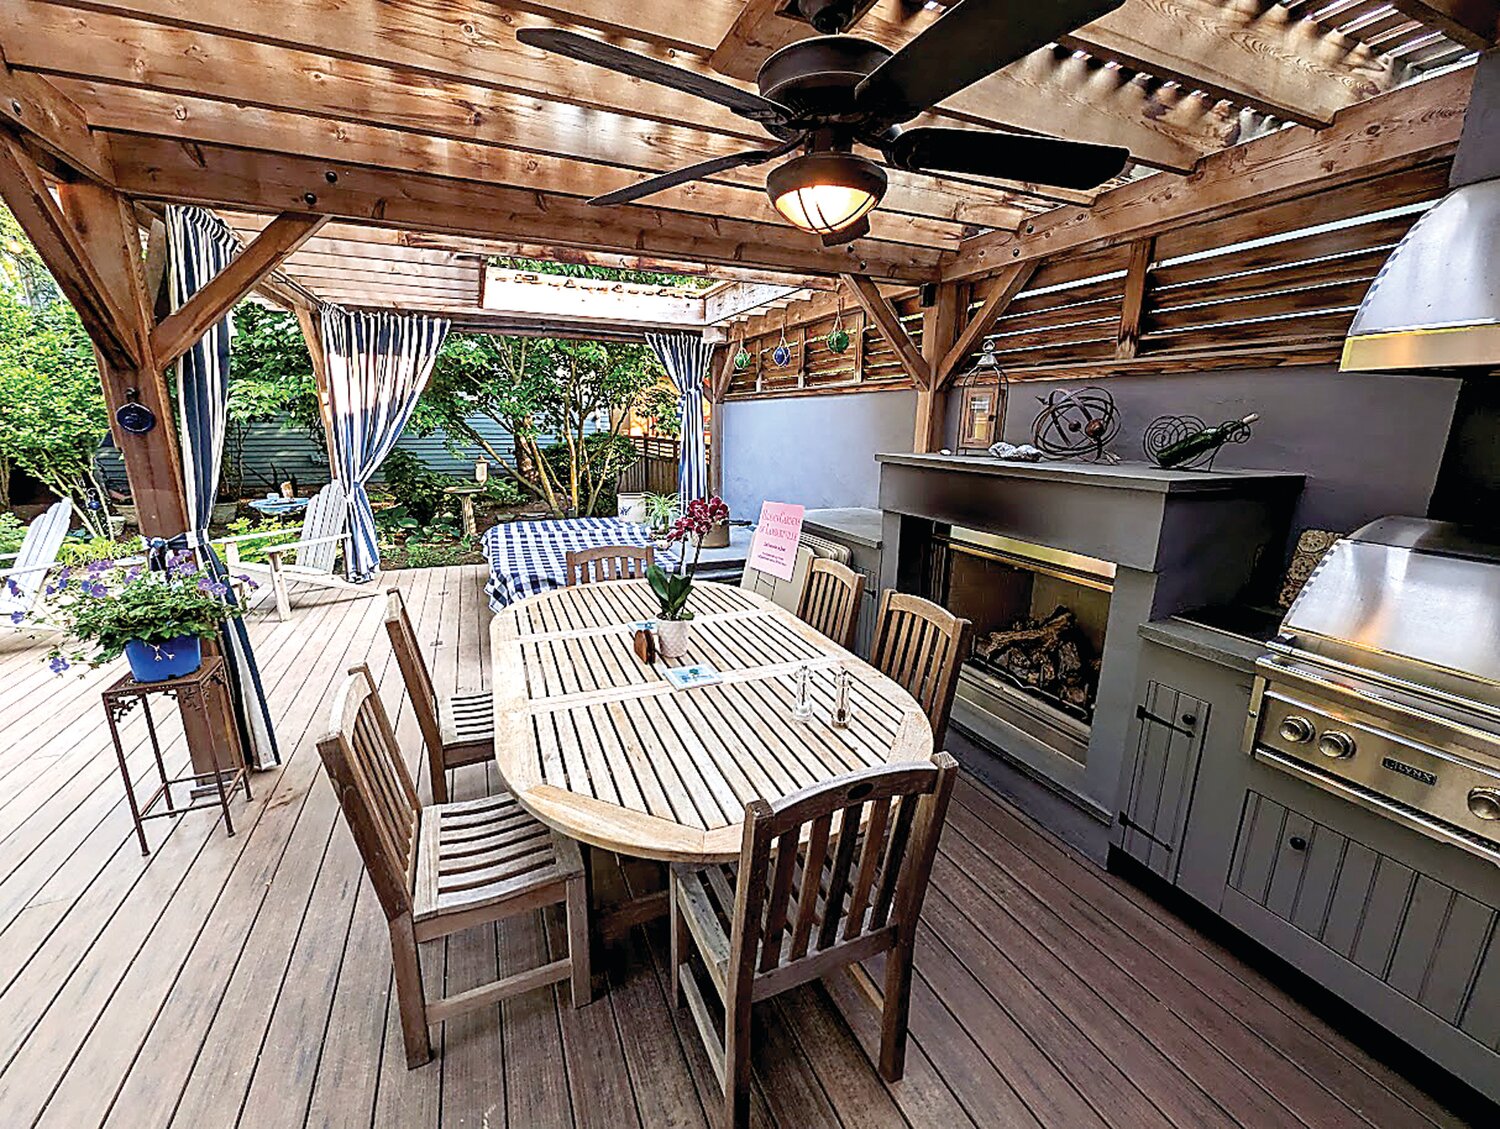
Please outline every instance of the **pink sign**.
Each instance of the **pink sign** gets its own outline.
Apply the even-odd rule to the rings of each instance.
[[[804,512],[802,505],[766,501],[763,505],[748,557],[748,566],[768,573],[782,580],[790,580],[794,572]]]

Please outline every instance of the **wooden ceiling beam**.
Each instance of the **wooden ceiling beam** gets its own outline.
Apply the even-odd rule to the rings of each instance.
[[[1441,31],[1449,38],[1472,49],[1485,50],[1500,43],[1500,3],[1495,0],[1392,0],[1394,7],[1411,18]]]
[[[1210,220],[1451,157],[1462,126],[1472,75],[1465,69],[1388,93],[1340,112],[1332,126],[1318,134],[1289,129],[1207,157],[1188,183],[1150,176],[1105,193],[1092,209],[1060,208],[1036,218],[1017,232],[991,232],[966,241],[958,259],[944,268],[945,279],[971,278],[1013,263],[1084,251]]]
[[[105,142],[92,133],[83,111],[43,77],[13,69],[0,49],[0,120],[78,173],[103,184],[111,184],[113,175]]]
[[[436,138],[354,122],[337,122],[286,111],[247,107],[181,95],[59,80],[86,102],[93,123],[109,131],[144,132],[185,141],[253,148],[323,160],[333,160],[586,198],[631,184],[651,172],[562,156],[547,155],[489,144]],[[680,186],[650,197],[648,205],[692,214],[780,222],[761,187],[704,182]],[[873,239],[955,250],[965,229],[957,223],[880,209],[871,216]],[[1013,226],[1029,214],[1013,207],[991,217]]]
[[[327,220],[327,216],[284,213],[271,222],[251,243],[246,246],[217,274],[175,311],[156,325],[151,334],[152,353],[159,366],[166,367],[190,349],[241,300],[281,263],[312,237]]]
[[[882,335],[893,349],[904,372],[918,389],[929,389],[932,382],[932,368],[903,327],[895,309],[871,279],[846,273],[842,280],[866,314],[876,325]]]
[[[238,109],[277,108],[331,119],[322,127],[303,122],[301,129],[337,133],[337,126],[359,122],[416,133],[513,147],[519,137],[555,156],[568,155],[653,172],[774,141],[761,128],[709,102],[528,49],[513,38],[518,22],[539,22],[517,14],[507,20],[497,4],[466,13],[472,36],[432,15],[430,2],[398,0],[382,5],[381,20],[287,19],[286,5],[257,0],[187,9],[177,0],[142,0],[73,6],[75,0],[0,0],[0,14],[12,13],[18,29],[5,36],[16,65],[123,85],[221,99]],[[1009,192],[973,184],[956,191],[937,177],[891,170],[887,209],[949,221],[995,226],[986,214],[1018,210]],[[764,170],[736,170],[717,179],[761,190]],[[707,71],[702,61],[674,56],[666,61]],[[204,138],[227,144],[256,145],[252,140]],[[55,50],[61,40],[72,46],[64,61]],[[173,107],[172,113],[194,112],[191,106]]]
[[[302,210],[398,228],[492,239],[530,239],[603,251],[648,251],[678,258],[810,273],[843,273],[854,270],[881,278],[926,282],[938,276],[945,256],[931,250],[866,240],[841,248],[828,248],[783,226],[736,220],[709,219],[636,205],[596,210],[576,200],[520,190],[214,146],[183,146],[164,139],[119,135],[112,141],[120,188],[134,196],[261,211]]]

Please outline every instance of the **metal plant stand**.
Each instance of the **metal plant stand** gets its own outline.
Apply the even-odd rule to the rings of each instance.
[[[159,682],[140,683],[127,673],[105,690],[102,695],[127,800],[143,855],[150,855],[143,825],[146,819],[181,816],[189,812],[217,807],[221,811],[228,835],[235,835],[228,798],[242,785],[248,801],[251,797],[249,775],[237,733],[231,723],[214,731],[213,720],[233,718],[227,674],[222,656],[206,656],[202,666],[191,674]],[[168,777],[149,697],[157,693],[175,701],[189,732],[198,731],[213,734],[213,746],[206,757],[194,756],[194,762],[212,764],[216,771]],[[119,723],[138,704],[142,707],[160,785],[143,806],[137,801],[119,731]],[[187,805],[173,802],[173,785],[190,785]],[[190,714],[196,714],[201,723],[196,727],[186,724]]]

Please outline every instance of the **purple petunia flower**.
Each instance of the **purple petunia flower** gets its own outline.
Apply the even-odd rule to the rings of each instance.
[[[128,584],[133,583],[141,577],[142,573],[142,566],[138,565],[132,567],[125,573],[124,582]]]
[[[7,578],[6,583],[6,588],[12,596],[21,597],[21,590],[18,583],[12,578]]]
[[[25,612],[21,611],[16,611],[11,613],[10,619],[13,625],[18,626],[24,622],[25,618]]]
[[[49,663],[50,670],[55,674],[60,674],[68,670],[70,665],[66,659],[61,656],[53,656]]]
[[[108,595],[108,587],[101,581],[82,581],[81,588],[85,596],[97,599],[103,598]]]

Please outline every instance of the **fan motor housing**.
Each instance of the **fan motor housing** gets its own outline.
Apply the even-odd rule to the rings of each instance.
[[[893,54],[889,48],[852,35],[825,35],[798,41],[780,49],[766,59],[756,78],[762,96],[787,108],[799,118],[814,122],[830,120],[858,121],[869,115],[855,106],[854,91],[859,82]]]

